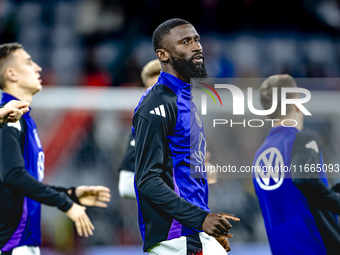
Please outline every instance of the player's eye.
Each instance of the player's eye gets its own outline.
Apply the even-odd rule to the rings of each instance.
[[[200,39],[195,39],[196,44],[197,43],[200,43]]]
[[[183,41],[180,43],[185,45],[188,44],[188,41],[186,40],[184,41]]]

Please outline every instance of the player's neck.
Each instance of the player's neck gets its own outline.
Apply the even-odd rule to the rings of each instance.
[[[163,70],[162,71],[166,73],[170,74],[183,81],[187,83],[190,83],[190,80],[187,80],[182,76],[175,70],[172,68],[167,67],[163,67]]]
[[[32,101],[33,95],[29,91],[17,88],[13,86],[9,87],[11,88],[5,87],[3,90],[3,92],[7,93],[22,101],[28,102],[30,106]]]
[[[296,118],[295,118],[288,116],[285,118],[283,118],[279,120],[273,120],[273,127],[285,126],[286,127],[294,127],[300,131],[303,129],[303,122],[301,119],[300,121]]]

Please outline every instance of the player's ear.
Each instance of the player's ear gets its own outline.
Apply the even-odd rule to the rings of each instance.
[[[167,52],[163,49],[157,49],[156,52],[157,58],[158,58],[160,62],[167,63],[169,62],[169,57]]]
[[[18,80],[17,72],[12,68],[7,68],[5,72],[5,80],[8,80],[12,82],[17,82]]]

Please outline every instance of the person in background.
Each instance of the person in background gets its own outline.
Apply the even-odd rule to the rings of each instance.
[[[4,124],[0,131],[0,245],[0,255],[36,255],[40,254],[41,232],[40,224],[41,204],[57,207],[67,215],[75,223],[78,234],[87,237],[93,234],[94,227],[85,211],[87,206],[107,207],[106,202],[110,201],[110,190],[102,186],[81,186],[68,188],[56,187],[43,184],[44,172],[44,161],[45,157],[34,120],[30,117],[31,108],[17,122]],[[42,70],[20,44],[16,43],[0,44],[0,87],[3,91],[0,105],[7,107],[13,105],[12,100],[19,100],[31,104],[34,95],[42,89],[40,74]],[[24,112],[28,105],[23,102]]]
[[[339,168],[339,165],[330,166],[324,164],[320,144],[315,136],[302,131],[304,115],[298,106],[293,104],[287,105],[287,115],[281,115],[281,88],[297,88],[297,84],[290,75],[273,75],[266,79],[262,84],[260,88],[261,102],[265,110],[271,109],[273,102],[273,89],[277,87],[278,95],[278,108],[268,117],[273,120],[274,126],[270,131],[264,142],[255,154],[253,166],[256,171],[253,175],[253,181],[263,215],[268,238],[273,255],[283,255],[287,254],[296,255],[304,254],[315,255],[335,255],[340,253],[340,230],[337,217],[340,213],[340,185],[329,188],[326,171],[328,167]],[[287,93],[289,99],[300,98],[299,93]],[[285,171],[283,167],[287,167],[291,171]],[[284,119],[285,126],[281,125]]]

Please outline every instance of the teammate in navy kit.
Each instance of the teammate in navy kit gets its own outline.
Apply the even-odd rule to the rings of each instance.
[[[217,255],[226,253],[223,247],[213,237],[230,236],[229,231],[231,226],[227,219],[240,220],[233,215],[222,213],[210,213],[208,205],[208,186],[206,173],[199,173],[200,177],[195,178],[191,176],[196,166],[203,167],[206,151],[206,145],[204,131],[201,119],[192,100],[190,78],[207,78],[207,72],[205,67],[200,38],[194,27],[187,21],[179,19],[172,19],[164,22],[155,29],[153,36],[153,46],[162,67],[162,71],[156,84],[150,89],[145,92],[136,109],[133,120],[133,131],[135,139],[136,163],[135,186],[139,212],[139,221],[140,229],[144,242],[144,250],[152,254],[210,254]]]
[[[135,141],[132,134],[130,134],[128,146],[126,150],[121,164],[119,168],[119,183],[118,187],[119,193],[121,197],[130,198],[136,198],[134,187],[135,160]],[[157,81],[159,75],[161,71],[161,66],[159,60],[155,59],[147,63],[142,70],[141,75],[142,81],[146,89],[152,87]]]
[[[0,214],[0,255],[17,254],[40,254],[39,247],[41,241],[40,218],[40,203],[57,207],[75,222],[78,234],[86,236],[92,235],[94,227],[85,212],[85,206],[94,206],[105,207],[110,198],[109,189],[101,186],[82,186],[68,189],[50,186],[43,184],[44,170],[44,155],[34,120],[30,116],[30,109],[18,122],[5,124],[0,130],[0,203],[1,207]],[[35,63],[21,45],[16,43],[0,45],[0,86],[3,91],[0,105],[4,105],[13,100],[20,100],[31,104],[33,95],[42,89],[40,77],[41,68]]]
[[[281,116],[281,97],[279,92],[278,99],[278,109],[268,117],[274,120],[275,125],[271,130],[263,144],[256,153],[253,164],[254,169],[262,169],[261,171],[253,173],[255,190],[259,200],[271,249],[274,255],[299,255],[303,254],[314,255],[335,255],[340,253],[340,230],[336,216],[340,213],[340,202],[339,185],[329,189],[326,173],[322,171],[323,160],[320,146],[316,138],[312,135],[301,132],[303,128],[303,112],[295,105],[287,105],[287,116]],[[275,75],[266,79],[261,86],[260,91],[262,105],[266,110],[271,108],[273,101],[273,88],[277,88],[280,93],[282,87],[298,87],[290,75]],[[298,93],[289,93],[290,98],[300,98]],[[318,169],[318,165],[322,168],[316,171],[308,171],[308,169]],[[284,125],[289,127],[284,127],[281,123],[285,119]],[[266,166],[268,171],[262,171]],[[284,170],[284,166],[291,171]],[[276,171],[272,170],[276,165]]]

